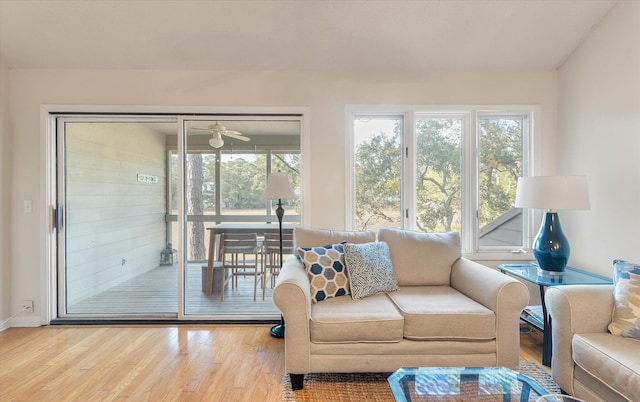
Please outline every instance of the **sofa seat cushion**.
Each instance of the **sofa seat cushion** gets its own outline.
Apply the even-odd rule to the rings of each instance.
[[[329,299],[311,306],[310,331],[311,342],[318,343],[345,343],[368,342],[376,343],[399,342],[403,339],[403,318],[389,298],[384,294],[378,294],[366,298],[354,300],[349,297],[341,297]]]
[[[494,312],[449,286],[406,286],[395,292],[388,294],[400,311],[404,319],[404,338],[414,340],[425,340],[429,339],[448,340],[488,340],[496,338],[496,318]]]
[[[640,353],[640,341],[616,336],[606,333],[590,333],[588,334],[576,334],[572,339],[573,360],[581,368],[603,383],[607,385],[626,398],[633,401],[640,401]]]

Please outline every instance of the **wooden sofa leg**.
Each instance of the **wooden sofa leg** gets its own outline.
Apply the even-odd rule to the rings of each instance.
[[[304,381],[304,375],[302,374],[291,374],[290,372],[289,376],[290,376],[291,387],[293,391],[299,390],[303,389]]]

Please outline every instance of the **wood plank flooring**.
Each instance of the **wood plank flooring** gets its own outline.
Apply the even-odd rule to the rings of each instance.
[[[176,317],[178,309],[178,275],[177,268],[173,266],[161,266],[92,297],[83,300],[69,307],[67,312],[71,316],[94,316],[98,317],[111,316],[142,315],[166,317]],[[266,278],[265,299],[263,299],[259,283],[256,301],[253,300],[254,277],[238,277],[238,288],[227,287],[225,291],[225,300],[222,302],[220,292],[207,295],[202,291],[202,264],[188,264],[185,282],[185,315],[206,316],[218,319],[267,320],[280,319],[280,314],[272,300],[272,290],[269,276]]]
[[[268,325],[186,325],[182,326],[141,326],[67,327],[11,328],[0,333],[0,401],[111,401],[115,400],[138,401],[280,401],[280,384],[284,374],[284,341],[270,337]],[[521,333],[521,359],[541,362],[541,339],[538,333]]]

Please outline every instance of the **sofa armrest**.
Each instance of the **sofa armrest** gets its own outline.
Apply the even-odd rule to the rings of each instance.
[[[519,364],[519,355],[520,339],[519,328],[520,316],[529,299],[529,290],[523,283],[496,270],[464,258],[460,258],[453,266],[451,273],[451,286],[462,293],[493,311],[496,317],[496,329],[497,365],[517,369]]]
[[[494,269],[462,257],[453,265],[451,273],[451,286],[462,293],[495,312],[500,308],[508,308],[514,312],[519,316],[522,311],[529,301],[529,292],[527,287],[519,281]]]
[[[545,303],[552,322],[552,356],[551,365],[553,378],[564,391],[574,394],[573,384],[574,368],[572,353],[572,340],[574,334],[587,333],[607,332],[608,325],[611,321],[614,306],[613,285],[569,285],[548,288],[545,294]]]
[[[292,255],[286,259],[280,272],[273,293],[273,301],[282,314],[285,322],[285,339],[286,359],[285,363],[287,372],[297,374],[304,374],[309,373],[310,339],[309,327],[311,306],[310,283],[303,265],[297,257]]]

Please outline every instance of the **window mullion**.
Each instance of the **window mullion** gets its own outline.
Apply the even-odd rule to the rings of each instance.
[[[462,191],[461,198],[463,219],[462,217],[462,244],[463,252],[469,253],[475,252],[477,248],[476,240],[477,236],[478,192],[478,136],[477,111],[469,111],[465,116],[465,121],[463,134],[462,171]]]
[[[533,112],[529,112],[526,117],[523,123],[523,159],[522,176],[525,177],[534,175],[534,168],[536,166],[533,160],[534,153],[533,150],[533,135],[534,131],[533,127],[534,121]],[[533,239],[533,235],[532,229],[533,225],[532,210],[525,210],[522,211],[523,216],[522,237],[522,243],[525,249],[531,243],[530,240]]]
[[[403,141],[403,147],[404,151],[403,160],[403,171],[402,184],[403,194],[401,198],[403,228],[414,230],[416,227],[416,199],[415,176],[416,145],[415,134],[415,112],[408,112],[404,114]]]

